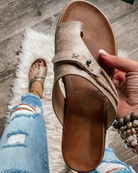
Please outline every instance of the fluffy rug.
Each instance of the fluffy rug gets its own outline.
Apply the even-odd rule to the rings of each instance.
[[[11,100],[9,104],[12,106],[13,105],[20,103],[21,97],[21,95],[26,95],[28,92],[28,75],[31,64],[38,58],[42,58],[46,60],[48,69],[48,73],[45,81],[44,88],[45,88],[43,96],[43,102],[44,118],[46,123],[47,131],[48,144],[49,156],[50,172],[53,173],[72,173],[75,171],[70,170],[66,165],[63,159],[61,151],[62,126],[61,125],[55,115],[53,111],[51,98],[52,98],[53,76],[53,65],[51,62],[51,60],[54,55],[54,37],[50,35],[46,35],[42,33],[35,31],[31,29],[27,29],[22,42],[22,52],[19,56],[19,63],[16,72],[16,77],[13,84]],[[107,133],[107,139],[106,143],[111,144],[114,137],[115,132],[114,132],[113,128],[110,128]]]

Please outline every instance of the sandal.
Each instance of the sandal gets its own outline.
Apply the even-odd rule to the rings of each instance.
[[[52,61],[54,64],[54,70],[55,74],[53,92],[53,108],[59,120],[63,125],[62,149],[64,160],[69,167],[79,172],[88,172],[96,168],[102,160],[105,147],[105,134],[106,130],[112,123],[116,117],[117,93],[115,88],[111,80],[114,69],[103,63],[98,52],[100,48],[107,51],[111,54],[116,55],[117,53],[116,43],[112,28],[107,19],[102,12],[93,5],[87,2],[81,0],[77,1],[73,0],[66,4],[60,15],[57,26],[55,38],[55,55]],[[59,83],[59,78],[62,78],[64,83],[66,99],[64,97],[61,91]]]
[[[37,81],[41,82],[43,90],[44,90],[44,83],[47,72],[47,66],[45,60],[43,60],[44,64],[44,66],[38,66],[38,68],[36,72],[37,73],[33,73],[35,74],[30,78],[29,79],[29,93],[31,91],[31,87],[33,82],[36,81]],[[34,62],[32,63],[35,64],[35,62],[36,62],[40,59],[38,59]],[[39,97],[42,98],[42,96]],[[40,95],[39,92],[38,94]]]

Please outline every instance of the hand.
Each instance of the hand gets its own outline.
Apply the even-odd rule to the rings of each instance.
[[[125,116],[126,115],[130,115],[132,111],[138,110],[138,62],[136,61],[131,60],[123,58],[116,56],[111,55],[105,51],[104,50],[100,50],[101,58],[104,62],[107,65],[116,69],[113,78],[113,82],[117,90],[119,98],[119,101],[117,109],[117,119]]]

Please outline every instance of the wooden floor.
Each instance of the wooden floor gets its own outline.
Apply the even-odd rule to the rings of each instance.
[[[68,0],[21,0],[0,0],[0,113],[0,137],[3,131],[5,120],[4,116],[7,114],[8,109],[7,107],[10,97],[11,90],[10,89],[15,76],[15,67],[18,62],[18,56],[20,48],[22,37],[26,27],[31,27],[36,30],[45,33],[50,33],[54,34],[56,23],[60,12],[63,7]],[[135,0],[133,6],[120,0],[88,0],[101,9],[105,13],[112,24],[116,35],[118,44],[118,48],[127,51],[130,59],[138,60],[138,5],[138,0]],[[133,166],[136,172],[138,172],[138,157],[134,155],[131,151],[125,149],[123,144],[118,136],[116,136],[114,141],[113,146],[118,157],[129,165]]]

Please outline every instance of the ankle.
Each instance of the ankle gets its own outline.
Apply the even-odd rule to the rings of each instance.
[[[35,90],[31,90],[30,93],[37,96],[41,99],[42,99],[42,94],[41,96],[39,92]]]
[[[39,97],[39,98],[43,98],[42,97],[43,90],[41,82],[37,81],[34,81],[32,84],[30,91],[30,93],[31,93]]]

